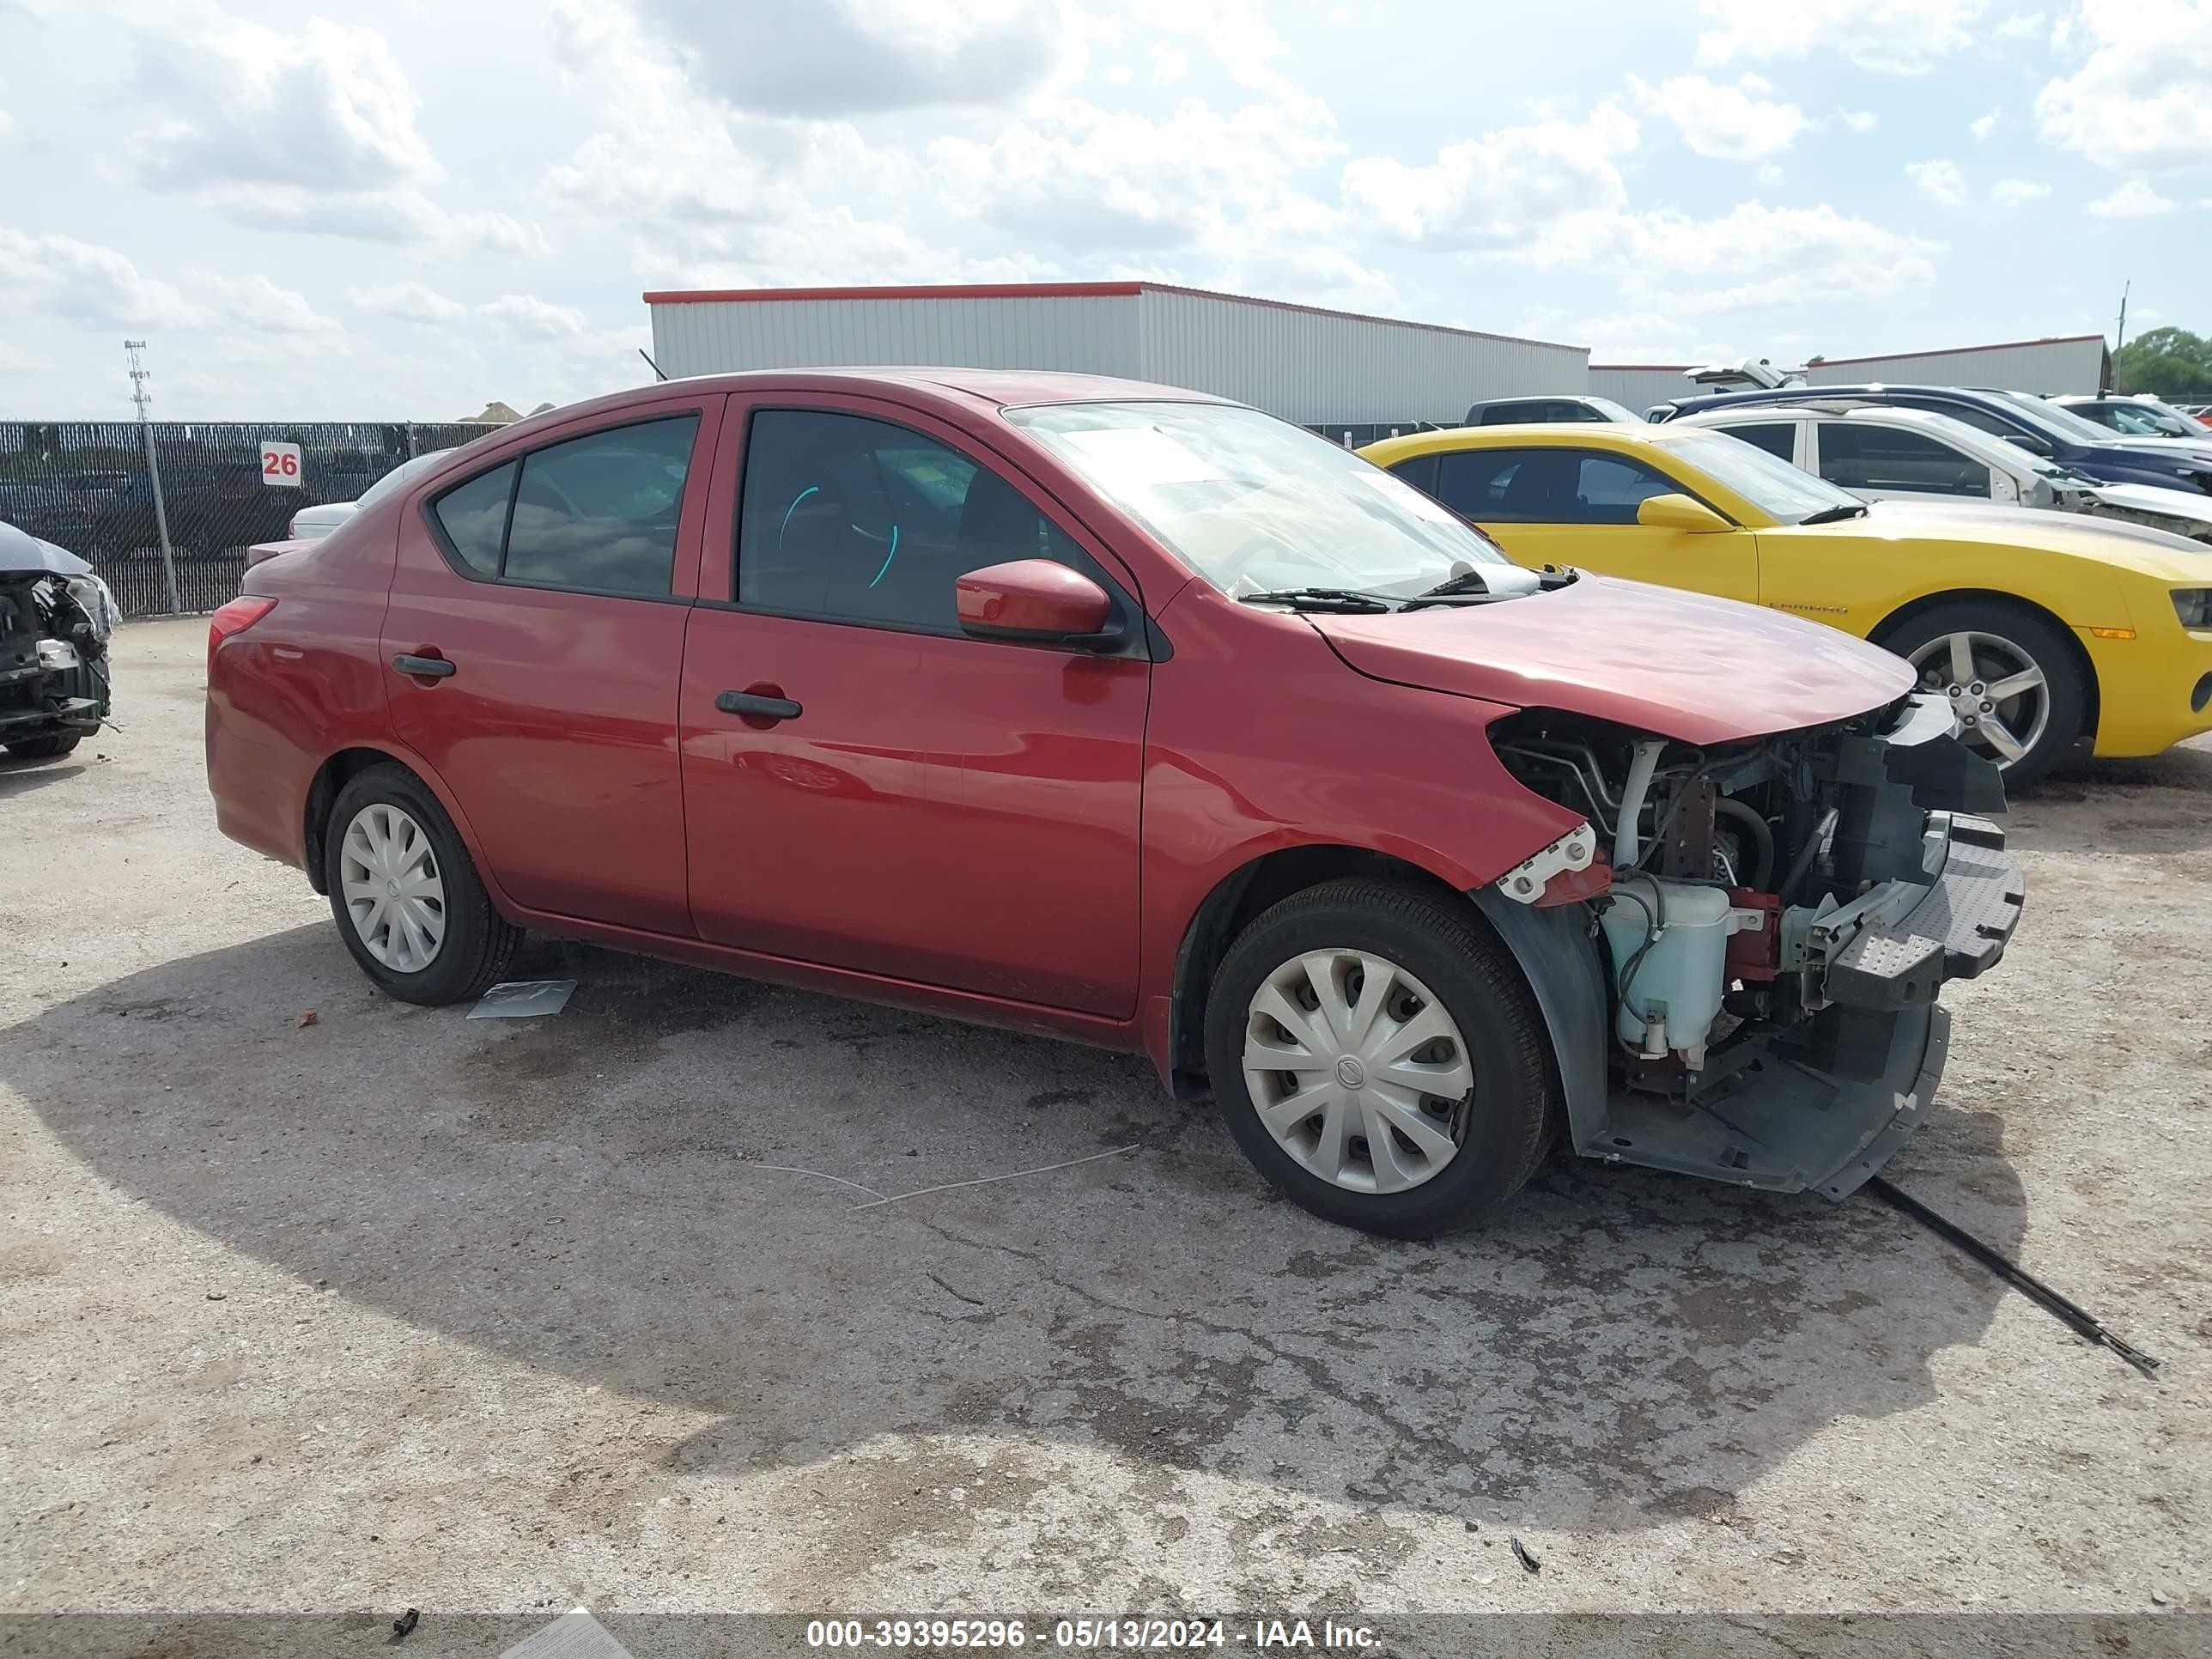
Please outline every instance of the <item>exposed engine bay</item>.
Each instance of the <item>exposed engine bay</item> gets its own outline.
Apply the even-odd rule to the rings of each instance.
[[[1942,1066],[1946,1018],[1936,1002],[1944,981],[1976,976],[1996,964],[2020,918],[2026,882],[1989,815],[2005,805],[1997,770],[1956,742],[1952,714],[1936,699],[1911,696],[1850,721],[1705,749],[1556,711],[1529,709],[1497,722],[1490,736],[1501,761],[1525,787],[1584,816],[1585,824],[1476,896],[1528,963],[1533,932],[1578,933],[1579,982],[1536,983],[1562,1054],[1590,1048],[1589,1010],[1601,1019],[1602,1077],[1564,1078],[1578,1151],[1784,1190],[1808,1185],[1840,1198],[1875,1173],[1923,1113]]]
[[[96,576],[0,569],[0,747],[18,758],[51,757],[69,752],[86,733],[96,730],[111,708],[112,695],[107,651],[113,620],[113,604]]]

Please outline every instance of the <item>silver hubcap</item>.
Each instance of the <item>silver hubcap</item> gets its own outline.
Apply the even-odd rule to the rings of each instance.
[[[361,809],[348,826],[341,844],[341,892],[350,921],[362,943],[375,960],[397,972],[413,973],[427,968],[441,950],[447,921],[442,878],[428,836],[410,815],[398,807],[378,802]]]
[[[1341,1188],[1364,1193],[1397,1193],[1428,1182],[1449,1165],[1464,1142],[1474,1075],[1458,1026],[1427,988],[1397,965],[1369,952],[1323,949],[1285,962],[1263,981],[1249,1004],[1243,1064],[1245,1083],[1261,1121],[1276,1141],[1307,1170]]]
[[[2014,763],[2035,747],[2045,732],[2050,714],[2048,690],[2043,671],[2023,648],[1997,635],[1968,630],[1937,637],[1915,650],[1908,659],[1918,673],[1923,690],[1945,695],[1962,725],[1962,738],[2003,768]]]

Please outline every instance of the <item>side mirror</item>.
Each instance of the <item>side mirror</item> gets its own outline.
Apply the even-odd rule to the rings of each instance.
[[[1735,527],[1718,514],[1686,494],[1668,493],[1645,498],[1638,505],[1637,521],[1639,525],[1697,533],[1724,532]]]
[[[1045,559],[1027,559],[973,570],[956,579],[956,611],[962,631],[975,638],[1048,645],[1103,645],[1111,641],[1106,631],[1111,611],[1111,599],[1097,583],[1068,567]]]
[[[2005,434],[2004,441],[2032,453],[2046,458],[2052,456],[2054,453],[2051,444],[2039,437],[2023,433]]]

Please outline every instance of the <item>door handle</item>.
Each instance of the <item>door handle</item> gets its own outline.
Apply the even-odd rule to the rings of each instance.
[[[759,691],[726,690],[716,696],[715,706],[720,712],[738,715],[751,720],[777,721],[798,718],[803,712],[802,705],[794,700]]]
[[[392,659],[392,666],[396,671],[409,676],[436,678],[451,678],[457,671],[457,665],[441,657],[401,653]]]

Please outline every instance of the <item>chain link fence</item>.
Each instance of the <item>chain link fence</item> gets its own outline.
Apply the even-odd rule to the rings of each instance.
[[[153,474],[148,467],[147,434],[150,431],[181,610],[210,611],[236,595],[248,545],[285,537],[293,514],[304,506],[355,500],[376,480],[414,455],[453,447],[499,428],[474,423],[256,422],[199,423],[116,422],[0,422],[0,520],[87,558],[107,583],[125,617],[156,616],[170,610]],[[297,446],[297,472],[264,475],[264,442]]]

